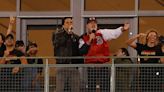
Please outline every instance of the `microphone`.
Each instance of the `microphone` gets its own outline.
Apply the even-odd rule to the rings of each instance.
[[[96,30],[92,30],[92,33],[96,33]]]
[[[71,25],[68,29],[68,33],[71,34],[72,34],[73,27]]]
[[[96,30],[93,29],[91,32],[92,35],[92,32],[95,36]],[[91,41],[92,44],[94,38],[92,38]]]

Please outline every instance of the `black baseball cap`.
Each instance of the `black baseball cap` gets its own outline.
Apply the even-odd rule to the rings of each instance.
[[[96,24],[97,22],[97,21],[95,17],[90,17],[89,19],[88,17],[87,24],[94,21]]]
[[[5,40],[11,38],[9,39],[14,39],[14,36],[12,34],[8,34],[5,39]]]

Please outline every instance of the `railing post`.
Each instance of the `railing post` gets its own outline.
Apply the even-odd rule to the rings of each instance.
[[[110,92],[115,92],[115,69],[114,62],[114,58],[112,58],[112,61],[111,72],[110,85]]]
[[[44,88],[44,92],[49,92],[49,70],[48,59],[46,59],[45,71],[44,76],[44,83],[45,81],[44,85],[45,83]]]

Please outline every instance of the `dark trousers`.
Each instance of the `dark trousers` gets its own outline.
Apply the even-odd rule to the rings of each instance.
[[[2,68],[0,72],[0,92],[21,92],[22,87],[21,86],[22,77],[22,73],[20,72],[16,74],[12,74],[12,68]]]
[[[92,68],[90,67],[87,69],[88,73],[88,91],[86,92],[100,92],[98,91],[103,92],[110,92],[110,69],[107,67],[94,67]]]

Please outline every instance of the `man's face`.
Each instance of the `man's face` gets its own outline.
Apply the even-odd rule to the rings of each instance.
[[[97,23],[94,21],[92,21],[88,23],[86,27],[87,27],[87,29],[88,33],[92,33],[92,30],[97,30]]]
[[[6,46],[14,46],[14,39],[13,39],[10,37],[6,39],[5,42]]]
[[[65,27],[63,28],[67,30],[71,28],[72,28],[73,22],[71,18],[66,18],[68,19],[65,19],[63,27]]]

